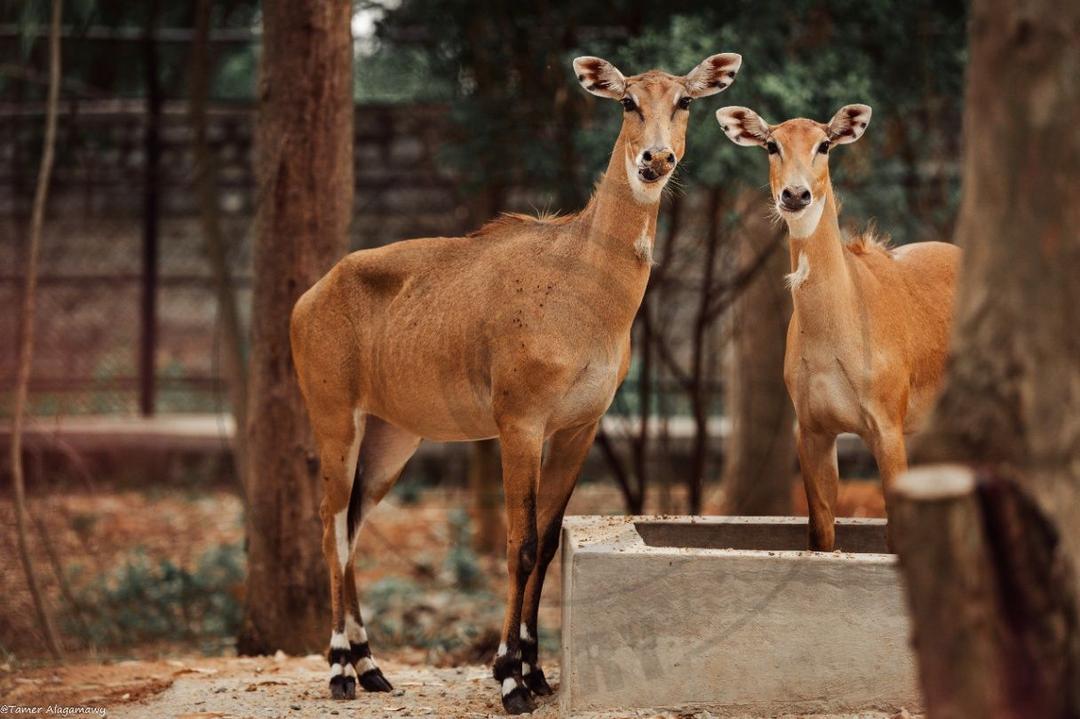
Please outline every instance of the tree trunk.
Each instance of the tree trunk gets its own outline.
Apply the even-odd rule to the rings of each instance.
[[[321,496],[317,457],[294,371],[289,344],[289,316],[296,299],[331,267],[346,249],[353,194],[353,138],[351,4],[346,0],[271,0],[263,4],[263,48],[256,133],[256,172],[259,188],[255,241],[248,439],[249,459],[247,532],[248,568],[245,615],[238,643],[240,653],[268,653],[280,648],[295,655],[324,648],[329,622],[328,578],[321,550],[321,523],[317,512]]]
[[[713,284],[716,260],[721,239],[721,209],[723,205],[723,194],[719,188],[711,188],[709,192],[708,211],[708,228],[705,247],[704,267],[692,338],[690,385],[689,389],[691,408],[695,427],[690,458],[691,469],[687,477],[687,514],[700,514],[706,473],[709,467],[709,446],[708,425],[711,400],[711,388],[709,382],[710,368],[707,361],[707,334],[711,324],[709,309],[714,291]]]
[[[502,476],[499,458],[499,449],[496,438],[473,442],[468,469],[468,480],[471,503],[471,518],[473,527],[472,538],[473,549],[478,553],[493,556],[499,556],[505,552],[506,538],[503,516],[503,505]]]
[[[477,553],[493,556],[504,556],[506,549],[502,472],[499,456],[498,439],[488,439],[471,443],[467,472],[467,480],[470,499],[470,519],[472,526],[472,546]],[[499,212],[504,201],[505,187],[493,182],[469,199],[470,211],[469,223],[471,227],[478,227]]]
[[[62,5],[61,0],[52,0],[49,42],[49,81],[46,112],[46,122],[42,154],[31,214],[30,236],[27,251],[24,295],[19,320],[19,351],[14,392],[10,455],[16,515],[17,545],[25,576],[46,644],[54,659],[62,659],[60,641],[42,595],[29,549],[27,521],[28,515],[25,499],[25,483],[21,439],[32,363],[37,272],[45,210],[54,157],[60,82],[61,78],[60,31]]]
[[[235,471],[243,499],[247,499],[244,484],[248,475],[247,462],[247,369],[243,346],[243,336],[232,275],[228,263],[228,254],[222,234],[218,206],[217,169],[214,156],[208,147],[207,108],[211,64],[209,38],[212,0],[198,0],[196,7],[195,30],[191,56],[189,113],[193,134],[193,152],[195,160],[195,182],[206,255],[214,280],[224,348],[224,372],[231,410],[236,428],[232,450]]]
[[[790,261],[783,242],[777,242],[776,234],[784,229],[770,222],[755,199],[742,213],[747,219],[741,230],[736,252],[736,268],[748,266],[762,251],[773,248],[760,271],[739,294],[732,307],[732,356],[727,368],[727,404],[732,430],[726,444],[724,476],[720,489],[719,513],[733,515],[786,515],[791,513],[791,488],[795,470],[794,409],[783,381],[783,370],[787,330],[792,311],[791,295],[784,282]]]
[[[154,415],[156,400],[156,355],[158,340],[157,311],[159,264],[159,219],[161,143],[160,139],[163,96],[159,74],[159,59],[157,35],[161,6],[160,0],[149,0],[147,4],[145,35],[143,43],[144,77],[146,118],[143,142],[144,161],[143,174],[141,319],[141,331],[139,352],[140,410],[144,416]]]
[[[1074,124],[1080,113],[1080,75],[1076,71],[1076,49],[1080,44],[1080,5],[1062,0],[1038,0],[1020,5],[1000,0],[978,0],[973,4],[965,125],[964,193],[956,237],[964,252],[948,376],[936,410],[913,453],[913,463],[958,462],[978,468],[973,498],[954,499],[983,531],[979,542],[952,532],[922,533],[938,502],[911,496],[907,481],[898,484],[899,501],[912,503],[895,527],[913,615],[922,680],[931,717],[1080,717],[1080,334],[1076,330],[1076,309],[1080,304],[1080,205],[1074,200],[1080,171],[1080,136]],[[971,583],[935,570],[950,561],[986,573],[986,579]],[[955,661],[937,662],[934,647],[956,646]],[[941,686],[976,690],[935,691]]]
[[[916,624],[914,644],[920,663],[923,694],[933,719],[1076,717],[1075,708],[1067,708],[1070,675],[1069,632],[1076,630],[1074,598],[1057,555],[1059,544],[1054,529],[1014,482],[987,474],[977,480],[973,471],[961,465],[930,465],[911,470],[897,481],[890,509]]]

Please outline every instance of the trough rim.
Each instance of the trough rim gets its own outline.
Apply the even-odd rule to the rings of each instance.
[[[564,518],[563,527],[564,541],[568,546],[572,541],[574,554],[623,554],[679,557],[752,558],[770,557],[777,560],[855,563],[873,565],[896,566],[899,558],[894,553],[793,550],[747,549],[658,546],[646,544],[636,525],[641,522],[693,525],[748,524],[763,525],[807,525],[808,517],[790,516],[663,515],[636,515],[620,516],[598,515],[571,515]],[[887,526],[887,520],[876,518],[846,518],[836,518],[836,525],[857,526]]]

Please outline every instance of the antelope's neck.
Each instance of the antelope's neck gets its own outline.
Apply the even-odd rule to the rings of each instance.
[[[835,325],[843,317],[852,297],[852,284],[838,221],[837,208],[830,183],[826,188],[820,220],[812,232],[804,237],[791,236],[789,241],[791,265],[791,273],[788,277],[792,292],[795,313],[799,316],[799,327],[805,331],[812,331],[816,328],[826,329]]]
[[[625,147],[621,135],[615,146],[607,169],[596,190],[591,215],[588,219],[588,239],[591,256],[606,264],[608,270],[619,268],[626,270],[628,277],[640,281],[643,289],[652,263],[652,253],[661,193],[657,190],[655,200],[638,197],[631,186],[628,174]]]

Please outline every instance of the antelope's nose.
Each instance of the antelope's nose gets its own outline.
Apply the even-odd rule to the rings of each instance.
[[[782,206],[786,209],[796,211],[803,209],[811,203],[812,195],[809,189],[804,186],[796,186],[792,187],[786,187],[782,190],[780,200]]]
[[[672,171],[677,163],[677,157],[670,147],[651,147],[641,152],[639,163],[639,175],[645,182],[653,182],[663,177]]]

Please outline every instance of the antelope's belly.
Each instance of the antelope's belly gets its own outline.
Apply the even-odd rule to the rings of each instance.
[[[362,400],[361,409],[423,438],[434,441],[472,441],[496,436],[498,431],[492,411],[490,387],[485,382],[474,379],[468,373],[436,367],[422,371],[394,373],[373,384]]]

